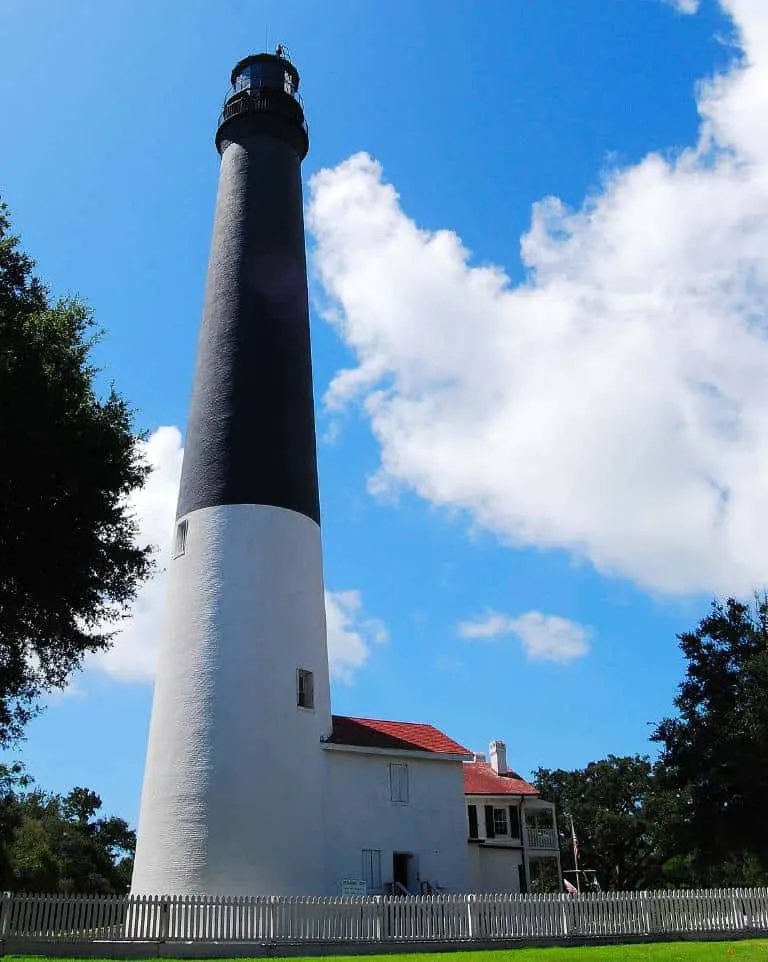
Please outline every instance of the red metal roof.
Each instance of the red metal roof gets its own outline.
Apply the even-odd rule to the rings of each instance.
[[[328,743],[361,747],[428,752],[438,754],[471,755],[470,751],[432,726],[427,724],[390,721],[333,715],[332,720],[332,735],[327,739]]]
[[[463,764],[464,780],[464,793],[470,795],[539,795],[538,791],[531,785],[514,772],[510,771],[503,775],[498,774],[486,763],[476,761]]]

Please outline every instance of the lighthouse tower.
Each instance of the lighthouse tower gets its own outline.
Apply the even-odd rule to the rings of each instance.
[[[236,64],[215,139],[222,160],[177,513],[173,557],[169,564],[165,626],[156,679],[142,797],[132,889],[135,893],[255,895],[323,893],[323,741],[331,727],[300,164],[308,150],[307,126],[298,96],[299,74],[279,47],[277,53],[252,55]]]

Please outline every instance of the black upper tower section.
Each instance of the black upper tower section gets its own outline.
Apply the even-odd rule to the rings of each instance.
[[[220,152],[225,148],[233,124],[242,118],[251,123],[256,119],[264,131],[284,139],[294,147],[303,161],[308,151],[308,131],[298,90],[300,81],[298,70],[281,54],[263,54],[250,55],[239,62],[231,72],[231,86],[222,111],[216,136],[216,145]]]
[[[301,163],[308,150],[307,128],[298,94],[299,74],[278,48],[277,54],[259,54],[242,59],[232,71],[232,87],[219,120],[215,143],[221,156],[218,194],[177,512],[178,518],[198,509],[220,505],[257,504],[291,509],[320,523],[301,175]]]

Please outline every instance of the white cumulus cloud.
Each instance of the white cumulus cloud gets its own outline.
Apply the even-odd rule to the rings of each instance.
[[[422,230],[405,212],[379,164],[364,152],[315,175],[310,186],[309,223],[316,241],[314,265],[330,303],[328,314],[356,361],[333,379],[324,402],[333,411],[358,403],[366,413],[380,450],[380,467],[370,483],[374,493],[409,488],[434,505],[466,512],[469,521],[494,532],[507,544],[566,549],[604,573],[623,576],[650,590],[669,593],[748,592],[768,579],[768,145],[768,4],[763,0],[728,0],[742,54],[726,73],[699,87],[701,133],[698,143],[673,155],[650,154],[639,164],[606,172],[601,191],[571,211],[555,196],[538,201],[520,248],[528,278],[515,286],[501,267],[475,266],[455,232]]]
[[[144,488],[131,496],[130,505],[139,522],[138,543],[155,545],[157,549],[157,573],[140,589],[129,618],[124,621],[111,648],[90,657],[88,663],[120,681],[131,682],[150,682],[154,678],[159,644],[162,632],[165,595],[165,573],[171,550],[175,513],[183,452],[181,433],[176,427],[159,427],[144,444],[144,453],[153,470]],[[386,628],[380,620],[366,616],[361,593],[356,590],[325,592],[330,675],[343,683],[351,684],[357,671],[365,664],[373,647],[388,640]]]
[[[530,660],[552,661],[564,664],[589,653],[589,632],[583,626],[564,618],[532,611],[516,617],[489,610],[482,618],[459,623],[457,630],[460,637],[469,640],[492,640],[511,635],[517,637]]]
[[[183,452],[181,432],[175,427],[159,427],[143,445],[145,456],[152,469],[144,488],[131,494],[130,505],[139,522],[138,544],[152,544],[156,550],[156,574],[142,586],[133,605],[130,617],[124,621],[111,649],[92,656],[91,663],[119,680],[133,682],[145,682],[154,679],[158,646],[162,628],[165,593],[165,572],[170,555]]]
[[[345,683],[352,683],[355,672],[365,664],[374,645],[385,643],[388,639],[388,634],[383,622],[378,619],[364,617],[361,593],[355,589],[346,591],[326,592],[326,611],[329,657],[331,676]]]
[[[700,0],[665,0],[663,1],[674,7],[680,12],[686,14],[693,14],[698,11],[700,4]]]

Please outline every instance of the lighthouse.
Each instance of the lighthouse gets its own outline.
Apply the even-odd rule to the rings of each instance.
[[[157,670],[142,794],[132,891],[136,893],[242,895],[322,894],[324,881],[323,742],[331,733],[331,725],[302,196],[301,163],[308,151],[308,132],[298,91],[299,74],[280,47],[275,54],[250,55],[236,65],[214,140],[220,156],[220,175],[167,589],[165,623]]]

